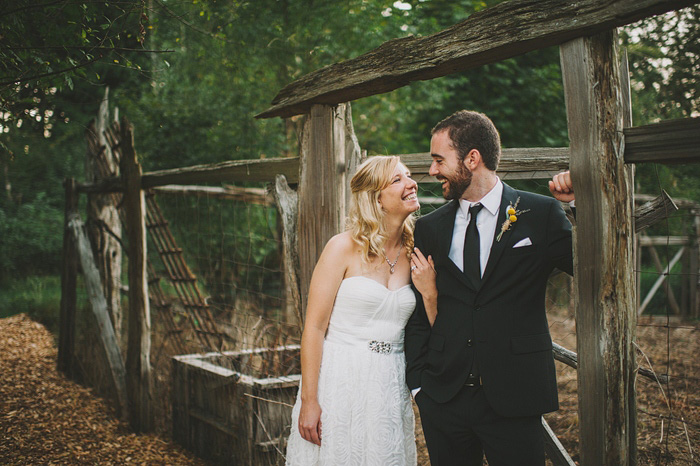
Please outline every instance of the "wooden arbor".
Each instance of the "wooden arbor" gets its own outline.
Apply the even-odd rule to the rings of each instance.
[[[482,11],[448,29],[427,37],[395,39],[357,58],[329,66],[305,76],[283,88],[260,118],[308,114],[312,131],[305,132],[299,205],[301,296],[306,295],[310,272],[325,242],[340,229],[339,217],[345,207],[341,191],[348,173],[337,116],[343,113],[341,103],[393,90],[414,81],[430,79],[509,58],[541,48],[560,44],[570,143],[567,151],[578,198],[577,232],[575,240],[575,280],[579,367],[579,408],[582,465],[636,465],[635,362],[633,343],[636,318],[636,294],[632,273],[634,236],[632,202],[633,175],[627,163],[700,161],[700,119],[665,122],[644,127],[631,128],[627,71],[620,71],[616,28],[647,17],[693,4],[698,0],[540,1],[513,0]],[[324,180],[311,197],[303,194],[312,180]]]

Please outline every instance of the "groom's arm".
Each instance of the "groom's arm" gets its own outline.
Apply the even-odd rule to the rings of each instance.
[[[416,296],[416,308],[406,324],[405,333],[405,351],[407,368],[406,369],[406,382],[410,390],[418,389],[421,385],[421,374],[425,367],[425,361],[428,339],[430,335],[430,324],[425,309],[422,296],[414,286],[412,286],[414,292]],[[415,242],[415,246],[422,251],[425,251],[421,234],[423,230],[419,221],[414,234]]]

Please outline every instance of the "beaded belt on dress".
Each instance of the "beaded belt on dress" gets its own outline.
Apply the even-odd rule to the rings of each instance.
[[[394,350],[397,345],[390,343],[392,342],[387,342],[375,340],[370,340],[367,344],[370,351],[382,354],[389,354]]]
[[[362,340],[358,339],[354,341],[344,341],[334,338],[327,337],[325,341],[333,344],[346,345],[367,349],[372,352],[380,354],[385,354],[398,353],[403,351],[403,342],[393,342],[378,340]]]

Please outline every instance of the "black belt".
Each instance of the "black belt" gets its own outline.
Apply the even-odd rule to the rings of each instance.
[[[464,386],[471,387],[477,387],[482,385],[481,377],[470,374],[467,378],[464,384]]]

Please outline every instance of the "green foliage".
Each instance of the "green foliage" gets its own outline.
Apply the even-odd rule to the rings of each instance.
[[[63,229],[63,212],[53,207],[48,203],[45,193],[39,193],[33,201],[21,205],[16,210],[7,212],[0,209],[0,276],[0,280],[7,277],[22,276],[46,271],[57,272],[61,261],[61,252],[62,237],[60,233]]]
[[[68,176],[84,180],[85,127],[96,114],[106,86],[110,87],[110,103],[134,124],[136,149],[146,171],[236,159],[297,155],[299,118],[258,120],[253,117],[267,108],[280,89],[308,72],[362,54],[396,37],[428,35],[449,27],[492,5],[499,0],[334,0],[179,1],[70,2],[66,0],[44,3],[17,0],[0,14],[0,180],[4,189],[0,197],[0,281],[40,273],[59,273],[63,207],[62,181]],[[498,126],[505,147],[567,146],[568,141],[558,48],[549,48],[439,79],[414,83],[390,93],[353,101],[353,118],[360,145],[372,155],[427,151],[432,126],[457,109],[468,108],[487,113]],[[187,259],[206,273],[207,292],[231,300],[231,292],[216,284],[246,280],[258,289],[279,267],[275,220],[266,209],[210,206],[192,201],[165,212],[186,252],[195,244],[198,252]],[[622,35],[630,54],[635,125],[698,114],[699,7],[693,7],[644,21],[625,29]],[[673,196],[700,200],[700,165],[672,167],[641,164],[636,169],[637,192],[657,194],[662,187]],[[658,229],[660,235],[684,231],[689,223],[680,215]],[[527,188],[546,191],[544,182]],[[198,217],[196,229],[187,220]]]
[[[67,0],[60,0],[53,2],[37,2],[26,0],[17,0],[6,6],[0,15],[0,36],[4,44],[0,50],[0,122],[4,126],[21,121],[25,124],[45,127],[51,124],[51,117],[58,114],[54,105],[54,96],[61,91],[74,91],[77,86],[101,81],[101,73],[98,64],[138,69],[138,64],[133,63],[130,54],[140,51],[145,35],[147,19],[144,2],[136,0],[128,0],[117,2],[75,2]]]
[[[627,45],[633,85],[632,103],[634,124],[638,126],[662,120],[695,116],[700,112],[700,6],[696,5],[684,9],[646,19],[625,30],[622,36],[623,42]]]
[[[0,318],[16,314],[25,313],[35,320],[39,321],[55,334],[57,333],[59,324],[59,314],[61,295],[61,288],[60,277],[54,276],[27,276],[29,277],[13,280],[6,280],[0,288]]]

